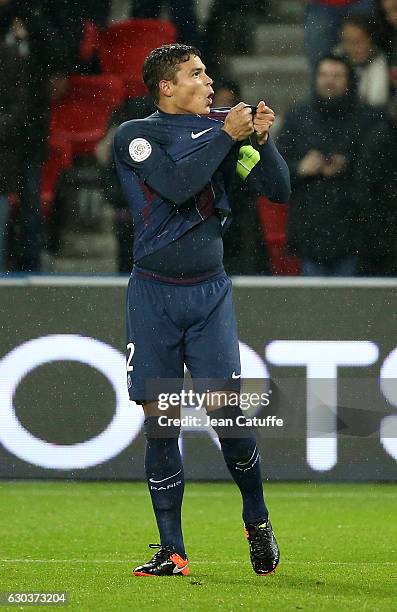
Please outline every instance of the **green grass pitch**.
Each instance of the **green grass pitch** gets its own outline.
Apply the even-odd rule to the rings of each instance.
[[[395,484],[339,484],[275,483],[266,485],[266,497],[283,558],[276,573],[266,577],[255,576],[250,566],[247,545],[242,532],[240,496],[237,489],[229,483],[187,483],[184,504],[184,534],[191,565],[191,573],[188,577],[154,578],[139,578],[131,576],[131,568],[152,556],[146,544],[159,541],[145,483],[0,481],[0,591],[68,591],[71,602],[63,609],[95,612],[149,610],[251,611],[274,610],[388,611],[397,610],[397,492]],[[3,607],[12,611],[29,607]],[[43,610],[49,607],[38,606],[33,608]]]

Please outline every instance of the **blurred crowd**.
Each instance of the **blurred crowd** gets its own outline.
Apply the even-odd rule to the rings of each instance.
[[[312,82],[311,96],[307,100],[296,103],[286,114],[279,138],[279,148],[289,164],[292,182],[292,195],[289,203],[287,236],[289,252],[299,257],[301,264],[301,273],[306,276],[395,276],[397,269],[397,0],[316,0],[305,4],[305,40]]]
[[[69,205],[83,183],[91,180],[114,210],[113,223],[117,243],[119,272],[128,273],[133,265],[131,256],[133,233],[130,215],[117,182],[112,164],[112,137],[117,126],[125,120],[148,116],[154,109],[152,101],[140,92],[120,101],[108,115],[106,128],[89,155],[74,158],[72,165],[61,173],[49,208],[43,216],[42,169],[52,152],[49,143],[49,128],[53,106],[61,104],[70,87],[70,75],[90,76],[102,73],[101,61],[95,50],[87,51],[92,33],[104,31],[112,21],[165,18],[175,24],[177,40],[198,45],[215,84],[215,107],[232,106],[242,98],[239,85],[229,77],[225,60],[229,54],[249,54],[252,50],[252,32],[258,20],[264,24],[272,8],[272,0],[251,3],[245,0],[212,1],[205,24],[199,22],[195,1],[125,0],[80,0],[74,3],[63,0],[0,0],[0,272],[40,272],[43,248],[55,255],[61,253],[64,230],[74,209]],[[305,100],[297,101],[284,117],[277,135],[278,146],[290,166],[293,192],[288,207],[286,251],[298,259],[302,275],[337,276],[371,275],[394,276],[397,272],[397,0],[314,0],[305,2],[303,30],[312,90]],[[229,274],[272,274],[255,194],[236,180],[231,194],[234,222],[225,240],[225,266]]]

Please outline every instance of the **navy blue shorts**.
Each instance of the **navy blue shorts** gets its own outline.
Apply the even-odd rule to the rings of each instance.
[[[127,379],[130,399],[138,402],[155,400],[150,388],[151,381],[162,379],[181,381],[182,389],[185,364],[191,375],[196,393],[209,389],[213,391],[226,389],[239,390],[241,370],[237,328],[232,299],[232,283],[223,268],[204,280],[198,279],[184,280],[182,285],[161,280],[152,273],[135,266],[129,281],[127,296]],[[199,384],[206,386],[198,389]]]

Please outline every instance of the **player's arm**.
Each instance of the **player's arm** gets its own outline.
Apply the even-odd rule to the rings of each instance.
[[[289,170],[285,161],[278,151],[269,133],[271,127],[275,119],[274,111],[266,105],[264,101],[259,101],[253,120],[255,133],[251,140],[250,144],[240,148],[239,158],[237,166],[237,171],[241,178],[260,194],[265,196],[274,202],[287,202],[290,196],[291,190]]]
[[[245,179],[250,186],[259,194],[268,197],[271,201],[276,202],[283,203],[289,200],[291,193],[291,188],[289,170],[287,165],[284,159],[278,151],[272,137],[268,135],[267,142],[263,145],[254,146],[248,145],[241,147],[239,156],[238,167],[238,171],[242,164],[251,168],[247,173]],[[252,168],[248,160],[253,157]]]
[[[177,164],[168,154],[161,144],[165,144],[164,133],[152,127],[149,133],[140,122],[123,124],[116,133],[114,141],[115,156],[135,171],[137,175],[159,194],[176,206],[180,206],[202,190],[208,183],[217,169],[232,148],[236,141],[243,140],[254,131],[251,115],[245,104],[240,103],[230,111],[219,134],[204,147]]]
[[[118,159],[129,167],[156,192],[176,206],[180,206],[202,190],[209,181],[221,163],[236,142],[223,130],[207,145],[181,162],[177,163],[171,158],[162,146],[159,138],[154,135],[124,124],[117,131],[114,140],[114,152]]]

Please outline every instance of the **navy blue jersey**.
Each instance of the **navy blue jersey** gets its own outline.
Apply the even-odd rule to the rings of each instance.
[[[234,177],[239,149],[242,143],[237,143],[222,129],[223,121],[215,115],[205,116],[186,114],[177,115],[158,111],[145,119],[124,122],[118,129],[114,139],[114,156],[117,172],[126,198],[131,209],[134,225],[134,258],[136,262],[177,240],[192,228],[216,212],[221,217],[223,229],[227,227],[230,208],[227,196],[227,189]],[[276,202],[286,202],[290,193],[289,173],[285,162],[269,136],[268,142],[259,148],[261,159],[249,175],[247,180],[257,192]]]

